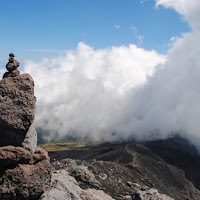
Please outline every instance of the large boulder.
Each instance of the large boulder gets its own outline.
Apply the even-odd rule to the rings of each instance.
[[[30,200],[38,199],[46,189],[50,186],[51,176],[51,165],[49,161],[49,158],[47,154],[43,149],[39,148],[38,147],[34,154],[32,154],[28,151],[21,147],[8,146],[4,147],[0,147],[0,200],[26,200],[32,199]]]
[[[32,78],[29,74],[23,74],[19,76],[5,78],[0,81],[0,128],[1,126],[0,133],[0,146],[12,145],[15,146],[22,146],[22,144],[30,127],[33,123],[36,105],[36,98],[34,95],[34,82]]]

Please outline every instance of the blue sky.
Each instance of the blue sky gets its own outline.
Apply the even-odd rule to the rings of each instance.
[[[190,31],[190,28],[174,10],[161,7],[155,9],[155,0],[149,0],[143,1],[137,0],[61,0],[17,0],[19,1],[12,0],[6,1],[0,0],[0,22],[1,26],[0,49],[0,63],[5,62],[9,52],[14,52],[19,60],[30,59],[40,59],[45,56],[49,57],[62,54],[62,50],[75,49],[78,43],[82,41],[96,49],[133,44],[148,50],[154,49],[160,53],[166,53],[169,47],[170,38],[181,35],[181,33]]]

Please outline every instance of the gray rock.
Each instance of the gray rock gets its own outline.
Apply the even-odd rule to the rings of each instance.
[[[76,197],[74,198],[73,196],[73,199],[72,198],[70,194],[71,193],[67,193],[61,190],[55,189],[57,188],[52,188],[52,189],[46,192],[42,195],[40,199],[43,200],[81,200],[79,199],[81,198],[77,199]]]
[[[47,191],[41,196],[40,200],[56,199],[55,198],[55,196],[59,196],[58,197],[57,199],[62,200],[67,200],[65,199],[72,200],[81,200],[79,196],[79,195],[81,192],[81,188],[79,187],[77,182],[73,177],[69,176],[68,172],[65,170],[57,170],[59,171],[55,171],[52,175],[52,189],[51,189]]]
[[[83,166],[81,166],[77,165],[76,161],[74,160],[66,159],[65,162],[66,160],[68,164],[66,169],[67,169],[70,174],[71,175],[77,179],[78,179],[84,182],[94,186],[96,187],[100,187],[101,185],[101,183],[97,180],[96,179],[94,175],[91,171],[89,171],[87,167]]]
[[[37,133],[34,127],[32,126],[31,126],[28,131],[24,140],[22,144],[23,147],[28,150],[32,153],[34,153],[37,148]]]
[[[123,195],[123,200],[132,200],[132,197],[128,195],[124,196]]]
[[[53,173],[52,178],[52,187],[51,189],[46,191],[40,198],[40,200],[84,200],[82,199],[89,200],[114,200],[113,198],[103,192],[104,191],[93,189],[88,189],[84,190],[81,188],[80,187],[75,179],[76,178],[71,177],[66,170],[62,169],[63,170],[58,170]]]
[[[0,146],[12,145],[15,146],[21,146],[31,125],[32,125],[34,118],[36,103],[36,98],[34,95],[34,82],[32,78],[29,74],[24,74],[14,77],[9,77],[4,79],[0,81],[0,128],[1,126],[0,133]]]
[[[81,199],[92,200],[114,200],[112,197],[106,194],[101,190],[98,190],[89,188],[85,190],[83,192],[82,190],[81,196],[80,194]]]
[[[137,190],[133,193],[132,198],[132,200],[139,200],[137,199],[144,200],[152,200],[150,199],[157,200],[174,200],[174,199],[164,194],[159,193],[157,189],[151,188],[149,188],[145,186],[141,188],[143,189],[141,190]]]

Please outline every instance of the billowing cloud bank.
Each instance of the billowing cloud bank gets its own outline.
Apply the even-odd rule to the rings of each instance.
[[[164,138],[173,133],[180,133],[191,141],[196,145],[200,144],[200,125],[199,121],[200,111],[200,33],[199,22],[200,0],[157,0],[156,5],[174,9],[182,15],[184,19],[188,21],[192,28],[192,32],[184,35],[176,40],[173,46],[169,51],[166,56],[160,55],[153,51],[147,51],[133,45],[117,47],[113,47],[109,49],[95,50],[89,46],[80,42],[76,50],[67,52],[65,57],[61,57],[52,59],[45,59],[39,63],[28,61],[25,66],[25,71],[32,75],[36,83],[37,107],[36,126],[50,130],[52,139],[56,131],[60,137],[67,134],[74,133],[99,139],[103,138],[108,139],[126,138],[133,136],[138,139],[148,139],[154,137]]]
[[[117,47],[113,47],[109,49],[95,50],[84,43],[80,43],[75,51],[68,51],[65,57],[50,59],[45,59],[39,64],[28,60],[25,66],[25,71],[32,75],[36,84],[37,108],[36,126],[49,130],[54,138],[56,132],[61,137],[67,134],[77,134],[83,137],[90,136],[96,139],[113,139],[113,132],[117,137],[122,134],[127,137],[133,133],[132,129],[126,126],[127,122],[132,118],[132,113],[129,112],[132,106],[128,109],[127,105],[130,101],[135,102],[132,98],[132,94],[138,87],[145,83],[146,79],[153,74],[158,64],[166,62],[164,55],[159,55],[154,51],[148,51],[138,48],[134,45]]]

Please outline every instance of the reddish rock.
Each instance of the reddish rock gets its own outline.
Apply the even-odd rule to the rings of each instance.
[[[36,105],[36,98],[34,95],[34,82],[32,78],[29,74],[24,74],[14,77],[9,77],[4,79],[0,81],[0,125],[1,129],[0,130],[0,135],[1,139],[0,142],[0,146],[12,145],[15,146],[22,146],[22,143],[32,123],[33,123]]]
[[[21,147],[7,146],[9,147],[1,147],[0,150],[0,199],[2,200],[6,199],[13,200],[38,199],[39,196],[49,187],[51,179],[51,165],[49,161],[49,158],[47,154],[42,148],[38,148],[33,155],[28,151]]]
[[[20,75],[20,71],[16,69],[10,72],[6,72],[4,73],[3,78],[12,77],[14,77]]]
[[[0,147],[0,170],[10,168],[12,166],[17,166],[19,163],[24,164],[28,164],[31,159],[31,153],[23,148],[21,147],[6,146],[4,147]]]

